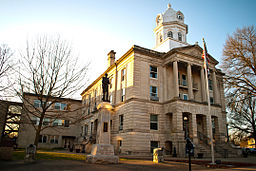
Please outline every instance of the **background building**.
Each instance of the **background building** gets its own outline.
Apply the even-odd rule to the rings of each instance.
[[[47,111],[46,115],[43,121],[43,130],[41,131],[38,146],[38,148],[57,148],[61,147],[66,148],[71,147],[76,139],[76,138],[80,136],[81,128],[80,124],[81,118],[81,101],[72,99],[64,98],[57,98],[51,97],[52,101],[56,101]],[[26,147],[30,144],[34,144],[35,134],[35,127],[37,127],[39,123],[39,116],[26,112],[29,111],[24,109],[28,108],[30,111],[37,110],[41,110],[41,103],[39,99],[36,95],[29,93],[23,93],[27,101],[24,101],[23,111],[22,112],[18,139],[17,144],[18,142],[18,147],[22,148]]]

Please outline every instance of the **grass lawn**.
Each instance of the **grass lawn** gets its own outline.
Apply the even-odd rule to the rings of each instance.
[[[36,159],[39,160],[85,160],[85,154],[79,153],[81,154],[72,154],[66,153],[50,152],[45,151],[37,150]],[[13,153],[13,160],[23,160],[25,156],[25,151],[23,150],[15,150]]]

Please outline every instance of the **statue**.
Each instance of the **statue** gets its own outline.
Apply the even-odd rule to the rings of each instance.
[[[102,100],[106,102],[110,101],[108,99],[108,95],[109,93],[108,92],[109,78],[107,77],[108,75],[106,72],[105,77],[102,78],[102,82],[103,96]]]

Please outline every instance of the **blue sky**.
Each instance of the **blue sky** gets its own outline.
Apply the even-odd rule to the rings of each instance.
[[[92,81],[102,73],[106,69],[107,61],[107,53],[112,49],[116,51],[117,58],[121,57],[133,44],[148,48],[153,48],[155,44],[155,39],[153,31],[157,14],[164,12],[167,8],[167,4],[170,3],[173,9],[182,11],[185,17],[185,23],[188,24],[188,33],[187,37],[188,43],[193,44],[197,41],[202,45],[202,36],[206,40],[208,52],[219,61],[221,60],[223,46],[226,40],[227,34],[231,34],[238,28],[256,24],[256,14],[255,10],[256,4],[256,0],[151,0],[94,0],[94,1],[80,0],[0,0],[0,43],[6,43],[17,52],[24,49],[24,45],[27,39],[37,34],[59,34],[65,39],[72,42],[75,51],[81,62],[91,61],[91,70],[90,75]]]

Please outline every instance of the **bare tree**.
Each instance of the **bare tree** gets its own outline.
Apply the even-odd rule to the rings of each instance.
[[[254,25],[249,27],[246,27],[242,29],[238,29],[233,35],[228,37],[224,46],[223,53],[223,62],[222,67],[226,74],[226,80],[225,78],[227,88],[231,89],[235,93],[247,92],[251,92],[252,95],[256,96],[256,34]]]
[[[254,25],[249,27],[245,27],[234,32],[232,36],[228,36],[223,51],[223,61],[222,68],[225,73],[225,81],[227,100],[228,101],[227,106],[229,113],[230,124],[229,125],[236,135],[245,135],[249,136],[251,135],[256,139],[255,124],[255,108],[256,86],[256,34]]]
[[[232,130],[233,134],[237,139],[239,135],[242,138],[252,136],[256,141],[256,97],[250,94],[250,93],[247,94],[243,93],[245,94],[238,96],[240,97],[235,96],[228,98],[228,108],[230,112],[229,113],[229,126]]]
[[[70,97],[79,91],[84,86],[86,81],[87,81],[86,76],[88,64],[84,64],[82,67],[78,67],[78,59],[73,57],[71,46],[67,42],[60,39],[60,37],[52,38],[45,36],[37,37],[35,42],[27,42],[27,47],[25,52],[21,54],[21,65],[19,73],[19,84],[20,86],[19,95],[24,104],[24,113],[26,114],[29,121],[33,120],[33,116],[39,118],[39,124],[34,127],[36,133],[34,143],[37,147],[40,134],[41,131],[48,126],[43,125],[44,118],[51,118],[52,122],[60,117],[60,112],[54,112],[52,109],[55,103],[57,103],[59,99],[63,98]],[[27,92],[32,93],[40,103],[40,108],[34,104]],[[75,112],[80,113],[77,111],[68,111],[71,112]]]
[[[9,47],[7,45],[3,44],[4,45],[0,45],[0,83],[0,94],[1,92],[0,100],[2,96],[6,94],[6,90],[10,87],[10,82],[9,77],[12,73],[12,69],[13,65],[12,60],[13,53]]]

